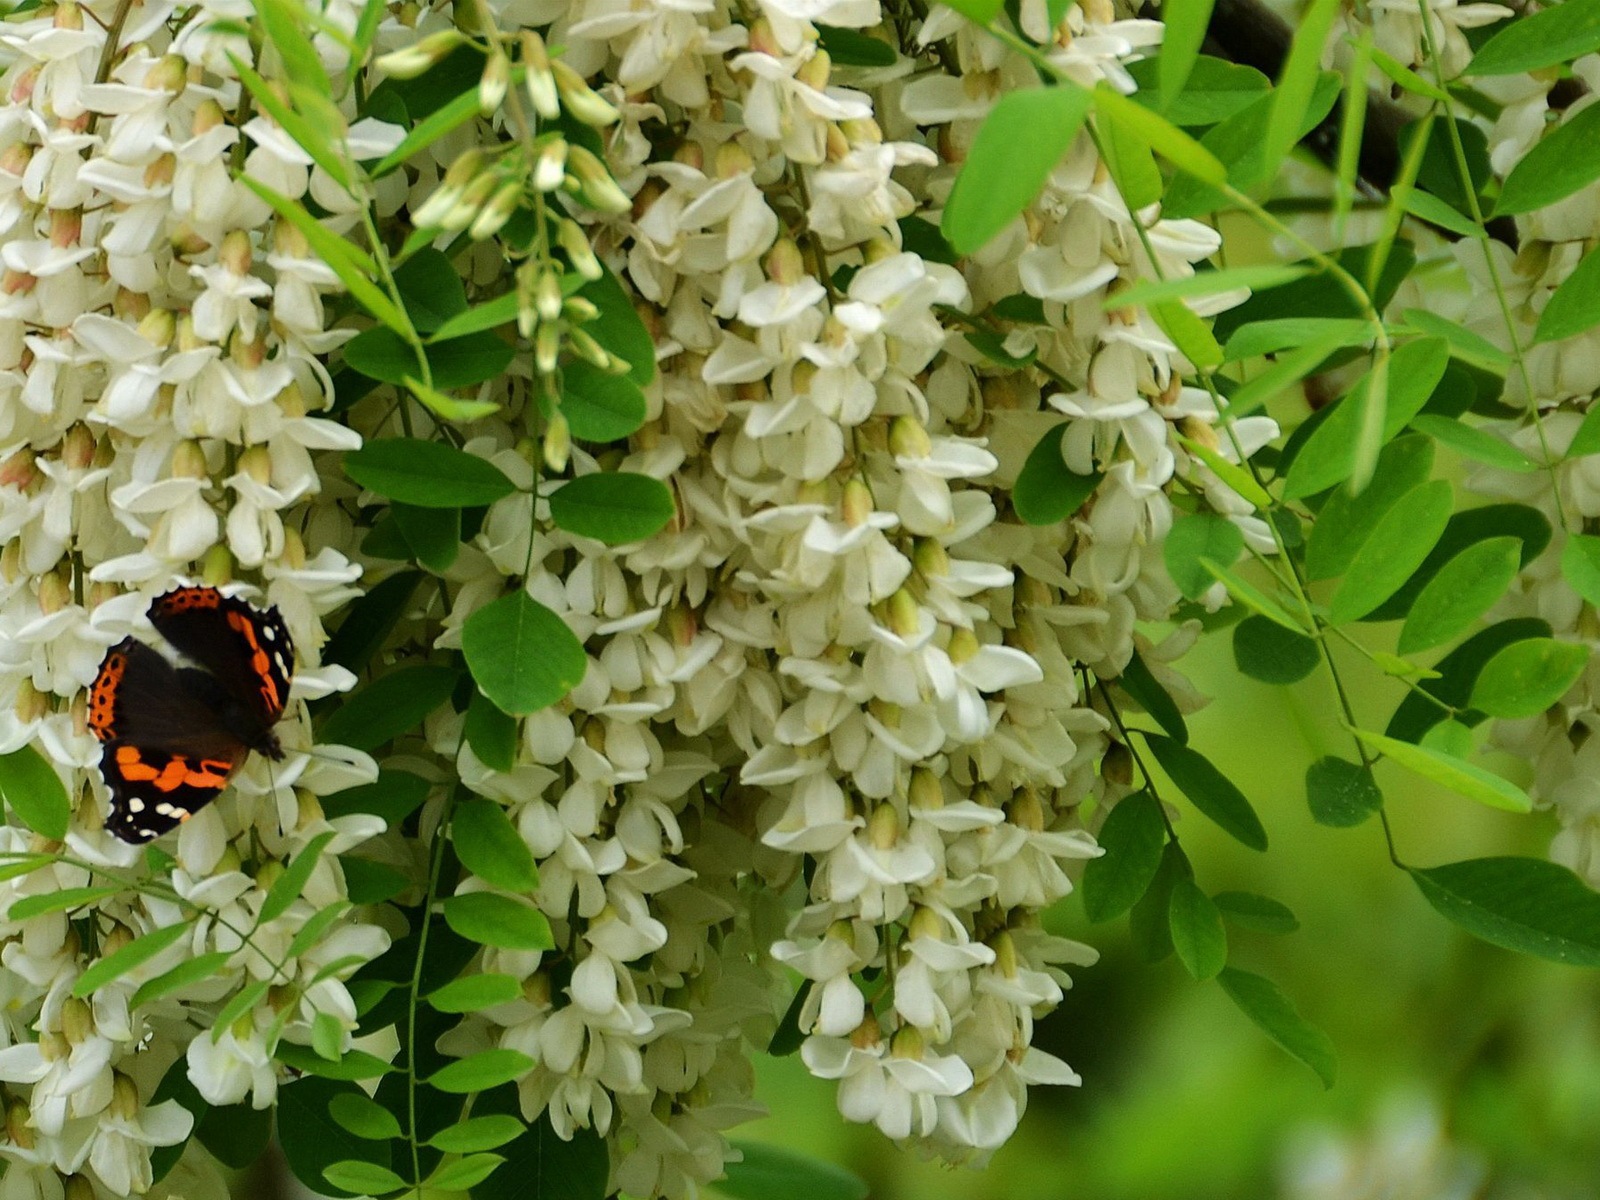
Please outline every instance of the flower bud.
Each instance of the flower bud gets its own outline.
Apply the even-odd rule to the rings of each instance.
[[[915,597],[906,588],[901,587],[888,599],[886,607],[886,623],[892,632],[904,639],[914,638],[921,628],[921,616],[920,607]]]
[[[580,358],[603,370],[615,373],[622,373],[615,370],[616,359],[589,334],[580,328],[571,328],[566,331],[570,347]],[[623,363],[623,371],[627,369]]]
[[[284,870],[283,864],[279,860],[269,859],[257,869],[255,876],[255,883],[257,888],[263,891],[269,891],[282,875]]]
[[[13,709],[14,715],[20,724],[27,725],[43,719],[49,715],[51,708],[49,696],[39,691],[28,677],[24,677],[18,684]]]
[[[458,29],[451,28],[437,32],[401,49],[379,57],[372,63],[379,71],[391,77],[404,80],[415,78],[443,60],[459,45],[465,44],[466,39]]]
[[[20,142],[13,142],[0,153],[0,172],[17,177],[22,176],[31,160],[33,152],[32,147]]]
[[[52,572],[43,576],[39,581],[37,599],[41,612],[46,616],[62,611],[73,603],[71,584],[60,573]]]
[[[23,1150],[33,1150],[35,1143],[34,1131],[31,1125],[31,1112],[26,1102],[19,1098],[12,1098],[7,1105],[5,1119],[7,1139]]]
[[[919,767],[912,771],[908,787],[907,799],[911,808],[934,812],[944,807],[944,799],[943,790],[938,779],[930,769]]]
[[[568,171],[576,179],[583,198],[593,207],[602,212],[616,214],[627,212],[631,207],[631,202],[599,158],[582,146],[568,145]]]
[[[79,1173],[63,1177],[63,1200],[97,1200],[93,1183],[86,1176]]]
[[[198,136],[227,123],[227,115],[219,103],[214,99],[208,97],[199,103],[191,120],[190,130],[193,135]]]
[[[208,479],[210,473],[204,452],[198,443],[192,439],[178,442],[173,451],[170,469],[170,478]]]
[[[163,308],[153,308],[138,322],[137,331],[142,338],[159,349],[165,349],[172,343],[176,330],[176,319],[171,310]]]
[[[79,997],[71,996],[64,1001],[60,1016],[60,1031],[66,1042],[71,1046],[80,1045],[94,1035],[95,1028],[92,1012],[88,1003]]]
[[[233,230],[225,236],[218,253],[218,260],[230,273],[241,277],[249,274],[252,266],[253,252],[249,234],[243,230]]]
[[[534,347],[535,369],[542,375],[552,375],[557,367],[561,345],[560,328],[554,324],[542,324],[537,329],[534,338]]]
[[[555,321],[561,316],[563,302],[561,292],[561,282],[559,274],[553,270],[544,270],[540,275],[535,286],[535,308],[540,318],[545,321]]]
[[[921,1060],[925,1053],[925,1042],[921,1032],[916,1026],[906,1025],[896,1031],[891,1042],[891,1055],[897,1058],[917,1060]]]
[[[621,118],[618,110],[596,93],[572,67],[561,59],[550,61],[550,67],[565,109],[572,117],[586,125],[596,128],[610,126]]]
[[[857,1049],[868,1050],[877,1048],[882,1042],[881,1030],[876,1016],[869,1012],[862,1022],[850,1035],[851,1044]]]
[[[318,825],[325,821],[325,813],[319,797],[315,793],[303,788],[297,788],[295,792],[298,811],[297,827],[302,829]]]
[[[891,849],[898,844],[901,830],[899,815],[892,804],[886,802],[878,805],[869,818],[867,828],[868,838],[874,848],[881,850]]]
[[[540,117],[546,120],[553,120],[560,116],[559,94],[556,81],[544,42],[538,33],[532,30],[524,30],[521,35],[522,60],[525,70],[525,86],[531,104]]]
[[[0,487],[10,487],[26,491],[39,480],[41,474],[36,465],[36,456],[31,449],[23,446],[0,463]]]
[[[482,208],[501,184],[502,178],[496,171],[485,171],[470,182],[459,195],[455,203],[437,224],[443,229],[454,232],[467,228],[478,216]]]
[[[809,86],[818,91],[824,90],[828,84],[831,71],[831,58],[826,51],[819,48],[810,59],[803,63],[795,73],[795,81]]]
[[[557,226],[558,241],[574,269],[586,280],[597,280],[603,275],[603,269],[582,227],[570,218],[561,218]]]
[[[841,515],[844,522],[849,528],[858,528],[865,524],[876,508],[869,487],[858,477],[850,479],[845,485],[841,502]]]
[[[552,414],[544,434],[542,446],[542,457],[545,464],[552,472],[559,473],[565,471],[571,453],[571,436],[569,423],[558,407]]]
[[[915,417],[908,415],[894,417],[890,427],[889,444],[891,452],[897,456],[924,460],[932,454],[932,443],[927,431]]]
[[[495,52],[489,55],[480,78],[478,90],[478,102],[480,113],[485,116],[490,116],[498,110],[505,97],[510,81],[510,60],[502,53]]]
[[[1185,416],[1178,424],[1179,431],[1197,444],[1210,450],[1215,451],[1220,449],[1221,443],[1215,428],[1210,424],[1196,416]]]
[[[1045,816],[1043,807],[1037,791],[1031,787],[1024,787],[1014,794],[1008,807],[1008,818],[1010,823],[1029,832],[1042,832],[1045,826]]]
[[[1003,929],[989,939],[988,944],[995,953],[996,957],[994,965],[1004,978],[1015,980],[1019,972],[1019,962],[1014,942],[1009,933]]]
[[[484,240],[499,232],[515,212],[522,196],[522,184],[514,179],[503,184],[493,195],[470,226],[469,235],[473,240]]]
[[[771,281],[786,286],[791,286],[800,282],[807,274],[805,262],[799,247],[791,238],[783,237],[775,242],[766,259],[766,273]]]
[[[304,570],[307,560],[304,542],[298,530],[290,526],[286,526],[283,535],[283,546],[280,556],[280,565],[294,571]]]
[[[1101,775],[1107,782],[1120,787],[1125,787],[1132,783],[1133,759],[1128,748],[1118,742],[1111,742],[1101,761]]]
[[[70,248],[78,242],[82,232],[82,210],[78,208],[51,209],[49,240],[52,247],[59,249]]]
[[[547,194],[558,190],[565,180],[568,155],[568,143],[561,136],[554,136],[544,141],[539,145],[532,172],[532,182],[535,190]]]

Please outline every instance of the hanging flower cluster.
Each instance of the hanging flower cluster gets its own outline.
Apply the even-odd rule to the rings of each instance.
[[[1106,302],[1134,282],[1185,277],[1220,246],[1208,225],[1129,210],[1085,130],[1022,216],[977,256],[959,261],[937,237],[938,212],[988,110],[1034,71],[1028,59],[944,9],[910,22],[866,0],[628,7],[604,1],[430,10],[264,4],[253,27],[234,6],[43,5],[6,23],[0,168],[6,399],[0,405],[0,748],[45,762],[73,798],[65,836],[6,826],[4,882],[6,1173],[45,1194],[131,1195],[152,1187],[151,1149],[184,1142],[198,1105],[270,1107],[289,1064],[314,1075],[357,1062],[405,1083],[411,1164],[420,1173],[419,1063],[435,1062],[434,1095],[514,1085],[520,1119],[608,1141],[610,1186],[636,1196],[688,1196],[724,1172],[727,1128],[755,1114],[748,1050],[791,1035],[811,1072],[837,1081],[840,1112],[956,1161],[986,1157],[1015,1131],[1031,1085],[1078,1082],[1032,1035],[1092,949],[1045,932],[1040,913],[1070,892],[1104,816],[1133,788],[1108,686],[1135,658],[1189,709],[1199,701],[1165,664],[1194,640],[1194,623],[1153,647],[1134,624],[1169,619],[1181,598],[1160,555],[1181,487],[1270,553],[1273,533],[1215,471],[1276,436],[1263,416],[1216,429],[1220,404],[1145,310]],[[203,580],[283,613],[299,656],[282,763],[251,757],[226,796],[149,853],[111,838],[85,695],[109,646],[146,628],[148,603],[179,580]],[[1022,26],[1070,79],[1123,92],[1162,28],[1089,0],[1059,18],[1024,4]],[[582,664],[557,703],[498,708],[497,678],[555,650],[479,640],[483,617],[551,612]],[[613,473],[670,496],[670,521],[648,538],[601,537],[572,512],[585,483]],[[424,444],[498,488],[474,503],[437,504],[358,464]],[[1008,495],[1041,440],[1090,497],[1068,520],[1028,525]],[[444,1028],[419,1021],[431,941],[488,981]],[[376,1194],[424,1181],[358,1161],[327,1180]],[[620,389],[644,405],[619,433],[577,402]],[[323,727],[383,756],[313,742],[307,703],[327,700]],[[465,1151],[446,1187],[472,1187],[501,1160]],[[470,85],[429,105],[422,84],[467,61]],[[495,368],[463,371],[445,352],[469,341]],[[347,1090],[332,1119],[357,1129],[362,1098]],[[326,667],[324,617],[346,644]],[[406,995],[411,1011],[380,1021],[387,995]]]

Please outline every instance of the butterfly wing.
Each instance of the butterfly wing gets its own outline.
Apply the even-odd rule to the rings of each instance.
[[[102,743],[101,773],[112,796],[107,828],[124,841],[147,842],[174,827],[222,792],[230,774],[248,752],[243,741],[217,724],[215,709],[192,688],[191,672],[180,672],[158,652],[130,637],[109,651],[89,692],[89,728]]]
[[[264,610],[208,587],[178,588],[155,599],[148,613],[153,625],[178,651],[209,671],[227,693],[257,717],[265,731],[280,720],[287,700],[294,656],[293,643],[287,627],[275,606]]]

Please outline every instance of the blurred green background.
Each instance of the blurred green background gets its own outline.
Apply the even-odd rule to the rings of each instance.
[[[1102,961],[1078,972],[1062,1007],[1039,1024],[1038,1042],[1082,1073],[1082,1089],[1034,1089],[1023,1126],[985,1171],[951,1169],[924,1160],[837,1116],[831,1084],[809,1078],[797,1057],[762,1061],[759,1094],[773,1115],[735,1135],[800,1150],[848,1167],[870,1183],[874,1200],[1199,1200],[1263,1197],[1302,1200],[1568,1199],[1600,1197],[1600,974],[1517,956],[1474,941],[1434,915],[1406,876],[1389,862],[1377,821],[1346,831],[1316,826],[1306,811],[1302,779],[1306,765],[1320,753],[1350,753],[1323,672],[1290,689],[1244,680],[1233,667],[1230,630],[1207,634],[1183,667],[1216,700],[1189,720],[1194,740],[1250,796],[1270,833],[1271,850],[1259,855],[1228,839],[1183,802],[1179,832],[1203,889],[1260,891],[1290,905],[1302,924],[1297,934],[1276,937],[1230,929],[1230,964],[1273,977],[1307,1018],[1331,1035],[1339,1056],[1338,1084],[1330,1090],[1258,1032],[1214,983],[1195,984],[1172,958],[1153,966],[1140,962],[1128,942],[1125,918],[1090,927],[1074,896],[1050,915],[1053,929],[1098,947]],[[1555,824],[1548,815],[1516,816],[1483,808],[1382,763],[1378,768],[1402,859],[1419,866],[1496,853],[1544,854]],[[1381,730],[1402,688],[1354,660],[1347,665],[1361,722]],[[1516,778],[1520,764],[1497,760],[1493,765]]]

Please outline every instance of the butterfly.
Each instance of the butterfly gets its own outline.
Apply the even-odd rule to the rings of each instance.
[[[284,755],[274,728],[285,710],[294,653],[289,630],[275,606],[263,610],[211,587],[180,587],[156,598],[147,613],[154,628],[188,663],[176,666],[160,652],[130,636],[109,650],[89,691],[88,725],[102,745],[101,772],[112,796],[106,828],[125,842],[146,843],[176,827],[218,796],[251,750],[278,761]]]

